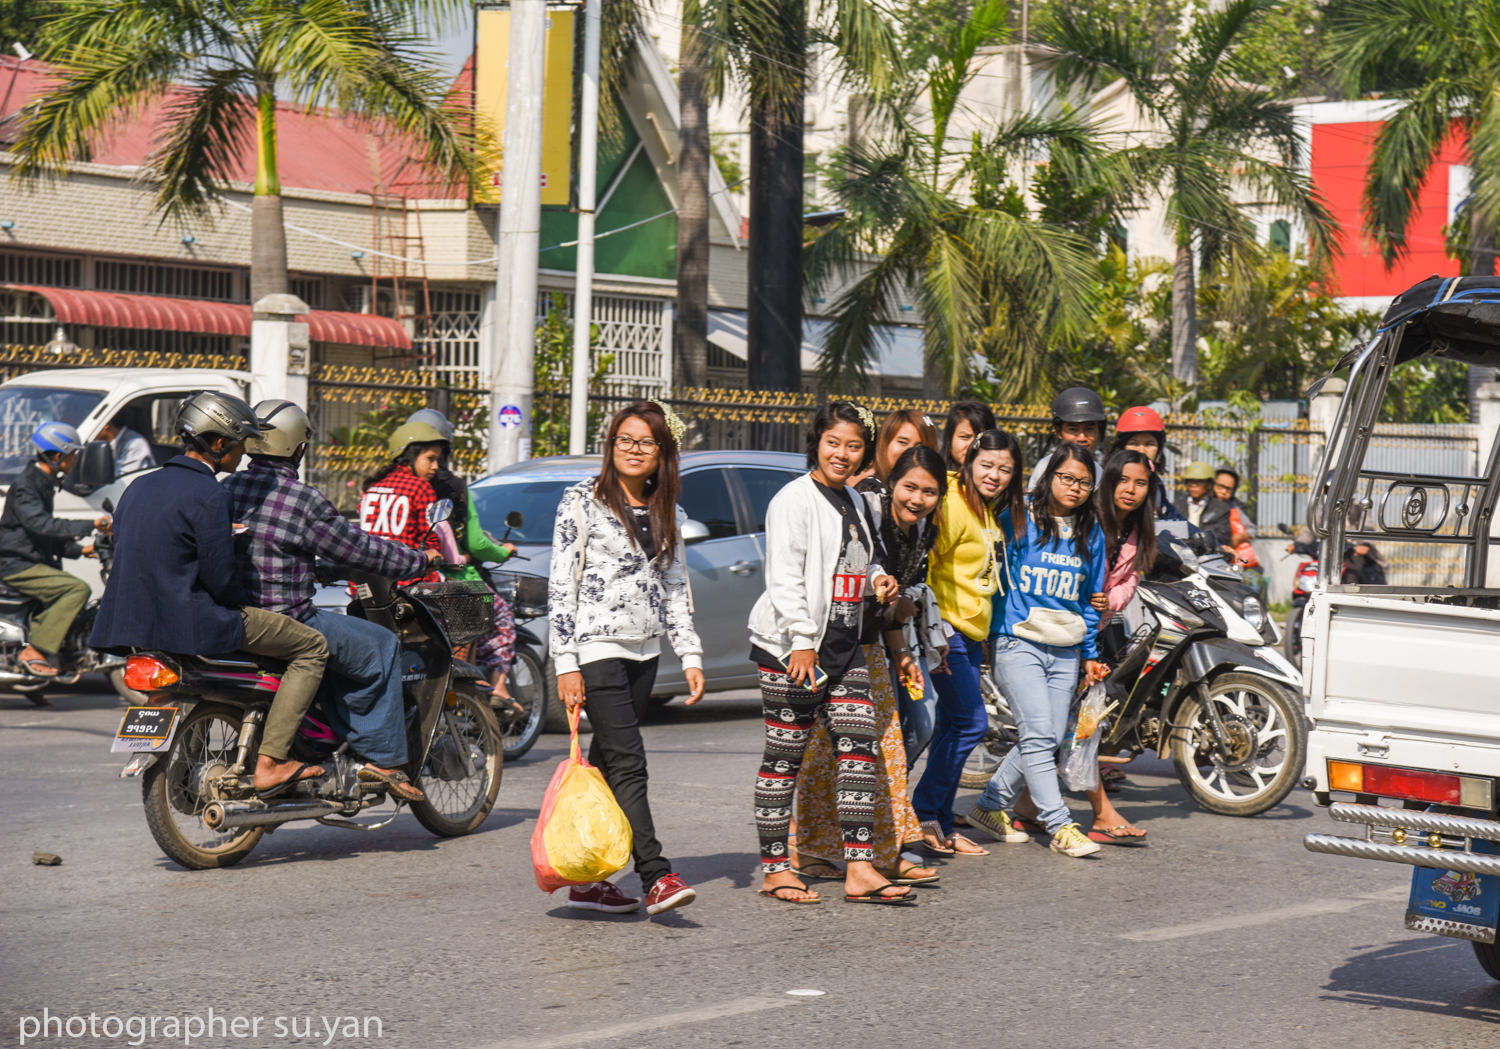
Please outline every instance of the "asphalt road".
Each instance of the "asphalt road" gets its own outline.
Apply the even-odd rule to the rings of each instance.
[[[1239,821],[1197,811],[1163,763],[1137,761],[1117,805],[1149,830],[1151,846],[1072,861],[1035,845],[996,846],[990,858],[951,860],[914,910],[845,905],[828,882],[822,906],[794,908],[757,897],[750,789],[761,746],[753,699],[714,697],[697,708],[669,707],[648,730],[656,823],[674,865],[700,892],[695,905],[657,918],[576,913],[534,888],[527,845],[542,792],[567,740],[553,735],[507,770],[496,810],[478,834],[454,841],[433,838],[408,815],[370,835],[313,825],[280,829],[235,869],[194,873],[175,867],[157,851],[142,818],[138,781],[117,778],[124,757],[107,752],[118,717],[112,695],[80,690],[41,710],[16,697],[0,698],[0,1046],[21,1045],[22,1017],[95,1015],[96,1036],[30,1036],[27,1046],[125,1046],[104,1018],[163,1017],[147,1046],[376,1046],[397,1049],[775,1047],[1134,1046],[1494,1046],[1500,1017],[1500,986],[1483,974],[1466,943],[1404,931],[1407,868],[1310,855],[1300,836],[1332,825],[1301,791],[1267,817]],[[209,1015],[245,1022],[212,1037],[167,1037],[167,1018]],[[31,864],[36,849],[62,855],[59,868]]]

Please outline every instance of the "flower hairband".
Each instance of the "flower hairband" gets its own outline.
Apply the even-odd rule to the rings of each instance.
[[[656,401],[652,401],[663,413],[665,422],[674,442],[680,446],[686,430],[686,423],[669,407]]]
[[[863,425],[873,433],[876,429],[875,421],[872,411],[861,405],[853,405],[861,420]]]

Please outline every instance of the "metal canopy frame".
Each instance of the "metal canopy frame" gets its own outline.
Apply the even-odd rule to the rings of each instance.
[[[1382,330],[1352,360],[1348,382],[1323,453],[1308,514],[1308,524],[1321,541],[1319,573],[1326,591],[1405,595],[1500,596],[1500,589],[1485,589],[1490,546],[1499,541],[1489,535],[1500,486],[1500,439],[1489,448],[1486,466],[1481,476],[1423,474],[1363,468],[1387,386],[1400,358],[1402,339],[1413,317]],[[1463,586],[1373,586],[1341,583],[1344,548],[1361,540],[1460,546],[1464,553]],[[1430,518],[1434,497],[1441,497],[1441,512],[1435,523]],[[1398,524],[1389,524],[1392,514],[1398,515]]]

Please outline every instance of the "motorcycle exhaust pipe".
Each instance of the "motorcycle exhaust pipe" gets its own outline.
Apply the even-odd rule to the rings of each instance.
[[[343,803],[325,800],[293,801],[276,804],[263,802],[235,803],[211,802],[203,812],[204,823],[214,830],[275,824],[297,819],[316,818],[339,812],[344,808]]]
[[[51,683],[51,679],[43,679],[29,674],[8,672],[0,671],[0,685],[21,684],[26,683],[35,684],[45,680]]]

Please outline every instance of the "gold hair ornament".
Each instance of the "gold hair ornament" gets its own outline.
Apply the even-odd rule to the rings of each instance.
[[[873,413],[867,408],[861,405],[855,404],[854,406],[864,426],[873,433],[877,430]]]

